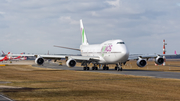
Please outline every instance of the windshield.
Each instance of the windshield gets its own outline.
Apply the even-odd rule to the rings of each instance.
[[[123,42],[117,42],[117,44],[126,44]]]

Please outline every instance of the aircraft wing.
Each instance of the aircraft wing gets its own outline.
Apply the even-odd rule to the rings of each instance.
[[[37,57],[41,57],[45,59],[59,59],[67,57],[64,55],[40,55],[26,54],[11,54],[8,56],[33,56],[37,58]]]
[[[145,59],[154,58],[158,56],[156,55],[130,55],[128,59],[129,60],[138,60],[140,58]]]
[[[40,57],[44,59],[63,59],[61,58],[66,59],[64,58],[72,59],[80,61],[99,61],[100,60],[98,56],[76,56],[62,55],[39,55],[25,54],[12,54],[9,56],[35,56],[36,58]]]
[[[35,57],[40,57],[46,59],[73,59],[77,61],[99,61],[99,57],[95,56],[73,56],[59,55],[35,55]]]
[[[36,58],[41,57],[45,59],[57,59],[66,58],[66,56],[64,55],[34,55]]]
[[[147,59],[152,58],[157,58],[159,56],[159,57],[166,56],[176,56],[178,54],[162,54],[160,55],[161,54],[153,55],[149,55],[137,54],[138,55],[134,54],[130,54],[130,55],[128,59],[129,60],[138,60],[140,58],[149,60]]]
[[[8,54],[8,56],[34,56],[36,55],[30,54]]]

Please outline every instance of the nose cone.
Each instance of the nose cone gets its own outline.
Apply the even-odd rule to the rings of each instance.
[[[122,48],[122,52],[121,50],[123,57],[122,55],[123,59],[123,60],[127,61],[129,57],[129,53],[128,48],[124,45],[124,47]]]

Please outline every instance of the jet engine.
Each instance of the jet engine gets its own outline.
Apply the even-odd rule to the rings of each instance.
[[[145,67],[147,63],[146,60],[145,60],[141,58],[139,58],[137,62],[137,66],[141,67]]]
[[[155,60],[155,63],[158,65],[162,65],[164,63],[164,59],[162,57],[158,56]]]
[[[44,63],[44,59],[42,57],[38,57],[35,59],[35,63],[39,65],[42,65]]]
[[[76,66],[76,61],[73,59],[68,59],[66,63],[66,64],[68,67],[72,67]]]

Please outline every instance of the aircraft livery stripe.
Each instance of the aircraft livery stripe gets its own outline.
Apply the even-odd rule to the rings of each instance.
[[[82,29],[82,40],[84,44],[84,29]]]

